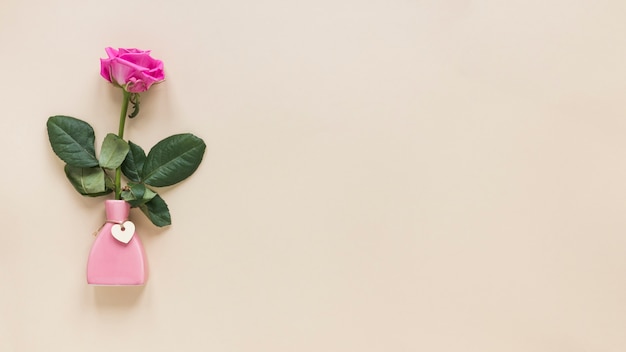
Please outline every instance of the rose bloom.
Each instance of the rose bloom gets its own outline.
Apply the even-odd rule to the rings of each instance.
[[[101,75],[108,81],[118,86],[131,93],[138,93],[146,91],[154,84],[164,80],[163,62],[150,56],[150,50],[146,51],[132,48],[127,49],[123,48],[115,49],[108,47],[105,50],[109,58],[101,59]]]

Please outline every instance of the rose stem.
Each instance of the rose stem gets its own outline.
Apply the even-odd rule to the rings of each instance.
[[[120,115],[118,135],[122,140],[124,136],[124,130],[126,118],[130,97],[130,93],[123,90],[123,98],[121,111]],[[117,167],[115,173],[115,199],[120,201],[121,197],[121,167]]]

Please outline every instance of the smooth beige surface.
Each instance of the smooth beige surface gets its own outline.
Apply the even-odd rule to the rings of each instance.
[[[156,1],[0,1],[0,146],[2,150],[0,260],[0,351],[118,351],[347,352],[454,351],[473,352],[622,351],[626,350],[626,36],[626,1],[577,1],[480,0]],[[152,275],[146,288],[89,287],[85,282],[85,264],[94,232],[103,221],[103,199],[84,199],[73,191],[47,141],[45,122],[49,115],[68,114],[88,120],[96,129],[99,144],[105,134],[116,130],[120,93],[99,78],[99,61],[105,46],[150,48],[166,65],[167,81],[144,96],[141,117],[128,123],[127,137],[146,147],[170,134],[191,131],[208,141],[206,160],[194,176],[178,186],[162,191],[171,208],[174,225],[164,231],[152,227],[139,212],[132,215],[148,254]]]

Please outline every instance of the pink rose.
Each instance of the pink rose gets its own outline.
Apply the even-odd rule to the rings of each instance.
[[[118,86],[131,93],[138,93],[146,91],[154,84],[164,80],[163,62],[150,56],[150,52],[132,48],[128,49],[121,48],[117,50],[110,47],[104,49],[109,57],[105,59],[101,59],[101,75],[108,81]]]

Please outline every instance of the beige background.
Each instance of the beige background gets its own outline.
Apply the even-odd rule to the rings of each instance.
[[[0,234],[0,351],[465,351],[624,351],[626,347],[626,89],[626,2],[619,0],[580,1],[476,0],[159,1],[3,0],[0,4],[0,60],[2,227]],[[104,46],[148,48],[166,63],[167,81],[144,96],[142,115],[128,124],[127,137],[146,147],[173,133],[191,131],[203,137],[209,146],[200,170],[186,182],[163,191],[175,224],[166,230],[157,229],[133,212],[148,254],[152,277],[145,288],[96,288],[85,284],[85,263],[94,232],[103,221],[103,198],[87,200],[73,191],[47,141],[45,122],[49,115],[68,114],[88,120],[96,129],[99,144],[106,133],[116,129],[120,93],[98,76]]]

